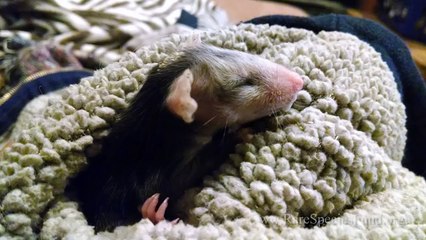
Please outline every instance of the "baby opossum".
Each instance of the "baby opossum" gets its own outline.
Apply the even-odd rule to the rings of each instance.
[[[210,154],[215,156],[208,159],[225,159],[216,155],[227,154],[221,142],[227,127],[238,126],[271,114],[282,109],[288,109],[295,100],[297,93],[303,87],[303,81],[300,76],[284,67],[254,55],[233,50],[224,49],[204,44],[199,44],[185,49],[180,57],[168,65],[155,67],[149,75],[145,83],[104,141],[101,153],[89,162],[88,167],[71,180],[66,191],[76,198],[89,223],[95,226],[95,231],[112,230],[117,226],[132,224],[141,219],[140,208],[143,217],[147,217],[155,223],[164,219],[165,211],[168,205],[172,205],[183,193],[185,189],[201,183],[202,177],[221,164],[202,157]],[[159,197],[158,193],[167,198],[156,210]],[[171,207],[168,211],[168,215],[176,217]]]

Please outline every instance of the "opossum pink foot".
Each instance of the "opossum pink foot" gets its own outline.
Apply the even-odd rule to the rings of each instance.
[[[148,219],[155,224],[156,224],[161,221],[165,220],[164,216],[166,209],[168,205],[168,198],[165,199],[157,209],[158,202],[159,198],[159,194],[158,193],[153,195],[145,201],[140,209],[140,211],[142,214],[143,218],[147,218]]]
[[[156,208],[158,204],[159,197],[159,193],[153,195],[145,201],[141,208],[140,207],[140,211],[142,214],[143,218],[148,218],[152,223],[156,224],[161,221],[165,220],[164,216],[166,209],[168,205],[168,198],[166,198],[158,208],[156,211]],[[178,224],[180,220],[181,219],[177,218],[170,222],[173,224]]]

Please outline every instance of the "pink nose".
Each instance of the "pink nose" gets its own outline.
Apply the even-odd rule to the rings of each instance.
[[[294,94],[301,90],[303,88],[304,82],[301,76],[295,72],[292,71],[283,66],[279,66],[279,71],[277,71],[277,78],[276,78],[279,82],[275,83],[278,84],[276,85],[282,88],[286,88],[287,92],[290,94]]]
[[[292,72],[289,79],[292,83],[293,87],[293,91],[296,92],[300,91],[303,88],[304,82],[301,76],[294,72]]]

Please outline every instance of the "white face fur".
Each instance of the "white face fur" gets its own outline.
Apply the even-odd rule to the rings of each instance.
[[[222,128],[226,125],[230,126],[242,124],[271,114],[279,110],[288,110],[296,99],[297,93],[303,88],[303,80],[299,75],[283,66],[254,55],[238,51],[223,49],[207,45],[201,44],[195,47],[185,50],[186,56],[191,63],[191,67],[175,80],[170,88],[166,103],[169,109],[188,123],[195,121],[217,128]]]

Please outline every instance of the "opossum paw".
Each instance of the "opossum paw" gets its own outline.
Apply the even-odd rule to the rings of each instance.
[[[165,220],[164,214],[168,205],[168,198],[165,199],[157,209],[156,208],[158,204],[159,197],[159,193],[153,195],[145,201],[140,210],[142,214],[143,218],[148,218],[152,223],[156,224],[161,221]]]

